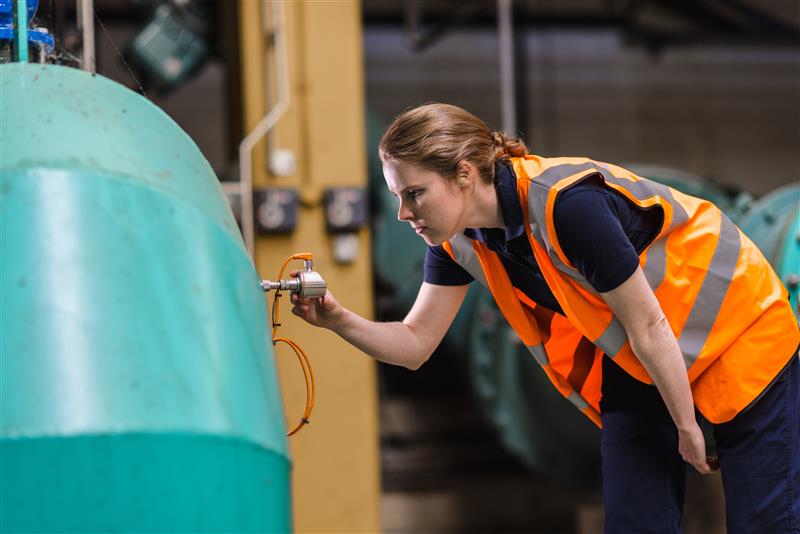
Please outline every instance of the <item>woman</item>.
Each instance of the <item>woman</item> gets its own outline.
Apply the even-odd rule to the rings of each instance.
[[[424,282],[409,315],[400,323],[372,323],[342,307],[330,292],[321,300],[294,299],[293,312],[312,324],[331,329],[359,349],[383,362],[417,370],[438,346],[463,301],[470,282],[476,279],[489,287],[501,311],[560,392],[602,429],[603,490],[607,532],[680,531],[686,461],[703,474],[718,468],[708,457],[698,417],[713,424],[725,489],[729,532],[799,532],[800,521],[800,448],[798,412],[800,377],[797,354],[800,333],[784,287],[757,248],[714,205],[636,176],[619,167],[582,158],[542,158],[528,153],[521,142],[490,131],[481,120],[454,105],[432,104],[413,109],[396,118],[383,135],[379,150],[388,189],[399,199],[399,214],[428,245]]]

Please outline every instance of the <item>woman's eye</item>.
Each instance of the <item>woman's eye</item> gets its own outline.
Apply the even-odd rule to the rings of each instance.
[[[420,190],[411,190],[406,192],[407,199],[411,201],[413,201],[417,199],[420,195],[422,191]]]

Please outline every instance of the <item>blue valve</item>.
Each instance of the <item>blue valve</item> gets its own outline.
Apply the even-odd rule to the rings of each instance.
[[[18,0],[0,0],[0,46],[5,47],[16,40],[16,29],[14,7]],[[31,28],[27,30],[27,38],[29,45],[33,45],[44,51],[45,55],[53,52],[55,43],[54,37],[44,28]],[[38,9],[39,0],[26,0],[26,21],[29,26]]]

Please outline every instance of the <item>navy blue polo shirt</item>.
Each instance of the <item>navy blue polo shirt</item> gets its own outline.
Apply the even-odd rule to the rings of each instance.
[[[554,207],[554,220],[555,230],[564,254],[598,292],[606,292],[616,288],[634,273],[639,264],[638,256],[657,235],[663,221],[663,211],[658,207],[647,209],[639,208],[615,191],[604,186],[599,177],[587,179],[559,194]],[[497,253],[513,285],[535,302],[563,315],[563,311],[546,283],[534,257],[525,232],[522,207],[516,188],[516,177],[509,164],[497,163],[494,184],[506,228],[490,228],[466,229],[463,234],[483,243],[491,250]],[[474,278],[453,260],[441,246],[429,246],[424,260],[424,281],[435,285],[466,285]]]

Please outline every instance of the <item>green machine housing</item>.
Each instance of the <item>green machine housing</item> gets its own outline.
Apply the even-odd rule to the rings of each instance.
[[[0,347],[2,401],[0,435],[2,478],[0,529],[5,532],[291,531],[290,466],[282,401],[267,326],[266,306],[258,277],[217,179],[196,145],[166,114],[143,97],[103,77],[67,67],[20,63],[0,64],[2,131],[0,200],[2,320]]]

